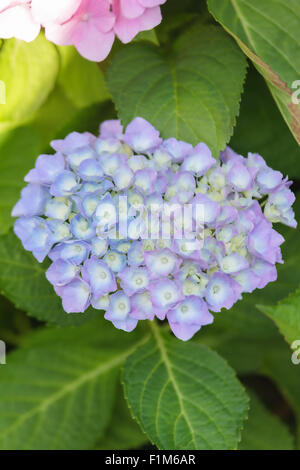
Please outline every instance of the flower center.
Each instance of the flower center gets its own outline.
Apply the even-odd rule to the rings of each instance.
[[[220,286],[216,285],[214,285],[212,289],[213,293],[216,294],[220,291]]]

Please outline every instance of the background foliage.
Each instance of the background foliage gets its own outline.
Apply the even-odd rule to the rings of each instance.
[[[125,125],[136,115],[152,121],[164,138],[172,136],[194,143],[205,141],[217,156],[228,142],[240,153],[260,152],[269,165],[294,178],[294,190],[300,189],[300,105],[292,103],[292,82],[300,78],[300,3],[296,0],[209,0],[169,0],[163,7],[163,23],[154,31],[140,34],[131,45],[116,44],[109,58],[100,65],[86,61],[72,48],[53,46],[41,35],[30,44],[15,40],[3,41],[0,46],[0,79],[6,83],[7,104],[0,106],[0,337],[8,346],[7,366],[0,365],[0,449],[127,449],[153,445],[162,449],[300,449],[300,367],[291,362],[293,341],[300,339],[300,242],[297,230],[281,229],[286,241],[283,248],[285,264],[280,266],[278,281],[263,290],[247,295],[230,310],[216,315],[214,324],[204,329],[189,343],[180,342],[158,325],[145,323],[130,335],[116,330],[104,320],[102,313],[91,309],[84,314],[66,315],[44,275],[48,263],[39,264],[21,246],[12,232],[11,210],[19,196],[24,177],[39,154],[49,151],[49,141],[75,130],[97,132],[100,121],[119,116]],[[300,217],[299,198],[296,209]]]

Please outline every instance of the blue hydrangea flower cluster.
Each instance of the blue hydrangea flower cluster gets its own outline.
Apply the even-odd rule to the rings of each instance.
[[[227,147],[218,160],[214,159],[209,148],[203,143],[194,146],[173,138],[163,141],[155,128],[142,118],[135,118],[124,131],[119,121],[106,121],[100,127],[99,138],[90,134],[73,132],[63,140],[52,141],[55,155],[39,155],[34,168],[24,177],[27,184],[11,214],[17,218],[14,229],[25,249],[31,251],[40,263],[48,256],[53,261],[45,275],[61,298],[66,313],[84,312],[91,304],[95,309],[106,310],[105,317],[118,328],[129,332],[135,328],[139,320],[167,319],[174,334],[182,340],[189,340],[202,326],[213,322],[212,312],[220,312],[222,308],[230,309],[243,293],[262,287],[277,278],[276,263],[283,263],[280,246],[285,239],[272,227],[272,223],[280,222],[291,227],[297,227],[292,206],[295,198],[290,188],[291,182],[278,171],[271,169],[260,155],[251,153],[245,158]],[[178,211],[183,205],[191,208],[189,226],[182,237],[183,220]],[[149,237],[148,209],[152,214],[161,211],[159,223],[151,218],[151,236]],[[195,214],[197,205],[203,208],[200,223]],[[171,219],[172,224],[167,237],[165,228]],[[171,213],[171,205],[177,209]]]

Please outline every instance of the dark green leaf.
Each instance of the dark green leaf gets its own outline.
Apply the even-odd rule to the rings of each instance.
[[[113,328],[111,324],[99,318],[79,328],[47,329],[37,332],[30,337],[19,350],[8,356],[6,366],[1,367],[0,384],[1,390],[0,413],[0,448],[5,450],[36,449],[88,449],[104,431],[110,420],[114,403],[115,393],[121,365],[126,357],[133,349],[137,338],[135,334],[128,335]]]
[[[242,440],[239,446],[239,450],[292,450],[294,446],[293,438],[287,427],[279,418],[268,411],[256,395],[256,394],[248,389],[247,391],[250,398],[250,407],[248,419],[245,424],[242,434]]]
[[[287,2],[283,0],[208,0],[209,9],[214,16],[232,35],[246,55],[250,58],[266,80],[272,94],[282,114],[294,136],[300,145],[300,103],[294,103],[292,97],[294,90],[292,86],[294,81],[298,80],[300,75],[299,35],[300,25],[300,4],[298,0],[291,0]]]
[[[244,93],[242,99],[240,112],[230,145],[233,149],[246,156],[249,151],[261,154],[265,159],[269,166],[282,172],[292,178],[300,178],[300,148],[286,126],[278,109],[262,77],[251,67],[248,73]]]
[[[134,449],[145,445],[148,441],[147,436],[143,433],[138,425],[131,415],[127,403],[124,398],[122,389],[120,387],[117,392],[113,414],[111,421],[108,427],[100,440],[96,444],[95,448],[101,450],[123,450]]]
[[[232,40],[219,27],[196,25],[176,41],[172,52],[165,55],[155,46],[145,43],[138,43],[121,49],[114,58],[108,74],[108,85],[120,117],[125,126],[135,117],[140,116],[148,120],[159,129],[163,138],[174,137],[196,144],[201,141],[209,145],[216,157],[230,139],[238,110],[246,67],[246,61]]]
[[[138,348],[126,361],[124,369],[125,392],[133,414],[136,418],[144,431],[148,434],[152,442],[160,449],[232,449],[237,447],[243,422],[247,414],[247,398],[233,371],[222,358],[215,353],[204,347],[191,342],[185,343],[173,338],[153,324],[153,336],[143,345]]]

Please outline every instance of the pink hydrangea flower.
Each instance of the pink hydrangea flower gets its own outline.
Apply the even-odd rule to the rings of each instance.
[[[116,20],[114,28],[115,33],[123,43],[128,43],[141,31],[153,29],[155,27],[161,22],[162,18],[161,16],[160,5],[166,2],[166,0],[113,0],[113,10],[116,16]]]
[[[79,7],[69,20],[63,23],[54,22],[44,23],[46,35],[48,39],[56,44],[63,45],[74,45],[81,54],[88,59],[94,61],[101,61],[107,56],[111,49],[114,39],[114,33],[113,28],[115,21],[115,16],[110,10],[110,4],[108,0],[82,0]]]
[[[43,25],[55,22],[60,24],[68,21],[77,10],[81,4],[81,0],[31,0],[31,5],[32,13],[34,17],[39,23]]]
[[[40,31],[40,24],[33,18],[30,1],[24,0],[0,0],[0,38],[7,39],[14,37],[28,42],[33,41],[38,35]]]
[[[162,21],[160,7],[167,0],[0,0],[0,38],[8,39],[14,37],[28,41],[34,40],[43,26],[47,39],[58,45],[74,45],[82,56],[93,61],[100,61],[106,58],[110,51],[116,35],[124,43],[130,42],[140,31],[152,29]]]

